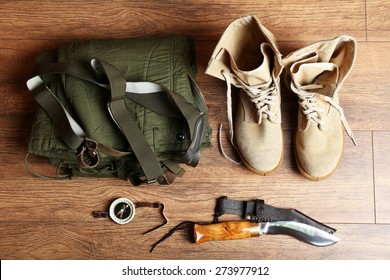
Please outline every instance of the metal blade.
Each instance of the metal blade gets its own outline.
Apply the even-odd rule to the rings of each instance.
[[[340,239],[335,236],[324,231],[309,225],[292,221],[278,221],[272,222],[259,223],[260,233],[263,234],[283,234],[292,236],[300,240],[316,246],[328,246],[337,243]]]

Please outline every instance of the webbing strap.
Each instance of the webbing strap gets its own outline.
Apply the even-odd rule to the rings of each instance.
[[[185,119],[189,128],[191,143],[185,155],[176,161],[183,162],[191,166],[195,166],[198,164],[200,156],[201,145],[204,134],[205,124],[204,122],[205,114],[193,105],[186,101],[184,97],[161,86],[160,92],[144,94],[137,92],[126,92],[126,97],[131,100],[161,115],[183,119]],[[114,98],[122,98],[121,96]]]
[[[132,149],[144,172],[148,182],[152,182],[157,179],[162,184],[167,183],[165,178],[159,161],[149,146],[145,137],[142,133],[133,117],[129,115],[124,101],[126,86],[126,82],[121,73],[114,67],[112,65],[102,61],[99,61],[100,64],[109,81],[111,92],[111,100],[108,105],[109,110],[113,118],[124,135]]]
[[[84,131],[72,117],[67,111],[60,101],[51,90],[43,81],[39,76],[36,76],[27,83],[28,88],[32,93],[35,99],[38,103],[46,112],[57,126],[56,127],[61,138],[67,146],[74,150],[76,150],[83,142],[86,135]]]
[[[107,146],[94,140],[88,139],[84,131],[67,111],[61,102],[47,85],[43,81],[38,75],[27,82],[28,87],[37,102],[45,111],[56,125],[56,127],[61,138],[67,146],[73,150],[77,150],[76,157],[80,167],[85,168],[93,168],[97,166],[99,162],[99,156],[97,152],[102,152],[109,156],[120,157],[130,154],[130,152],[122,152]]]

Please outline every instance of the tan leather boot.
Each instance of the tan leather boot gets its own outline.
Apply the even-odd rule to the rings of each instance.
[[[335,171],[342,157],[344,138],[343,127],[356,145],[353,134],[346,120],[342,109],[339,104],[339,92],[343,83],[350,72],[356,58],[356,40],[349,36],[343,35],[330,40],[317,42],[292,53],[282,60],[286,68],[288,77],[288,83],[292,91],[297,94],[299,101],[298,124],[295,140],[295,148],[296,158],[300,172],[308,179],[316,181],[327,177]]]
[[[283,69],[281,62],[281,55],[277,48],[275,39],[272,33],[263,26],[258,18],[254,16],[245,16],[236,20],[229,25],[220,39],[209,62],[206,73],[227,82],[227,107],[231,142],[238,152],[242,160],[249,169],[258,174],[266,175],[276,171],[282,162],[283,154],[283,144],[281,122],[280,99],[280,75]],[[237,109],[233,118],[231,85],[240,88]]]

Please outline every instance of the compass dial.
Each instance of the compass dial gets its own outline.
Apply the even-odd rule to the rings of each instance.
[[[109,214],[112,220],[117,223],[120,224],[125,224],[131,221],[133,218],[135,214],[135,207],[134,205],[129,199],[125,198],[119,198],[112,202],[112,203],[110,207]]]

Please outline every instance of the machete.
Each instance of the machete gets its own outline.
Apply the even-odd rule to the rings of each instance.
[[[194,227],[195,244],[199,244],[207,241],[226,240],[241,239],[261,236],[265,234],[283,234],[292,236],[300,240],[315,246],[327,246],[332,245],[338,242],[339,238],[329,233],[312,226],[302,223],[291,221],[286,221],[264,222],[259,223],[246,221],[242,221],[238,222],[224,222],[205,225],[195,224]]]

